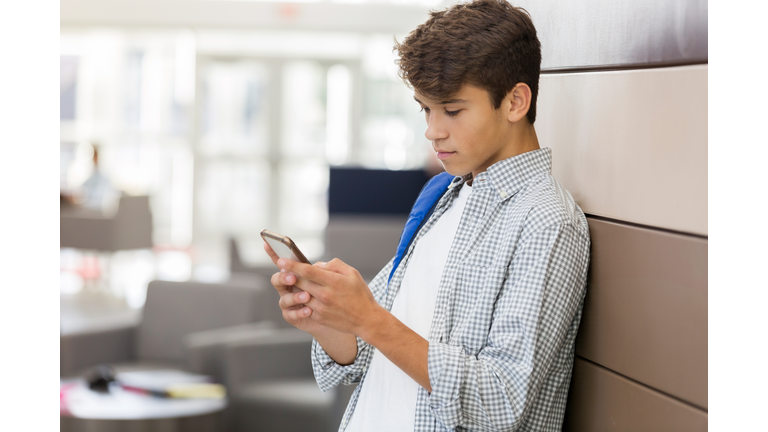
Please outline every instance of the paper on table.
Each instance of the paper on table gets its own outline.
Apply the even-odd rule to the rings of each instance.
[[[196,398],[219,399],[226,397],[226,390],[224,386],[220,384],[208,383],[186,383],[184,384],[176,384],[169,386],[166,390],[168,397],[175,398]]]
[[[116,380],[122,385],[157,392],[164,392],[171,386],[181,384],[193,384],[208,383],[212,381],[211,377],[203,375],[193,374],[187,372],[175,370],[153,370],[151,371],[124,372],[116,374]]]

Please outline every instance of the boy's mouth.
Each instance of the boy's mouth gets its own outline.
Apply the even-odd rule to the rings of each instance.
[[[438,151],[437,153],[437,157],[439,160],[443,160],[446,159],[455,153],[456,152],[450,152]]]

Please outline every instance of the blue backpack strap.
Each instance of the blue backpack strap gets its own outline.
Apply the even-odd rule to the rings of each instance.
[[[453,175],[444,172],[435,176],[426,183],[415,202],[410,213],[402,233],[387,284],[390,282],[399,264],[418,231],[435,209],[437,203],[446,191],[448,186],[454,179]]]

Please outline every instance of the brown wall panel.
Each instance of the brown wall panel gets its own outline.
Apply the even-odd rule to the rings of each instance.
[[[537,108],[536,130],[541,147],[552,147],[552,172],[586,213],[612,219],[688,233],[707,235],[708,225],[708,128],[708,65],[604,72],[547,74],[541,76]]]
[[[577,357],[566,412],[563,430],[569,432],[633,431],[644,432],[652,431],[657,432],[683,432],[706,431],[708,427],[708,416],[706,412],[669,397],[623,377],[606,369]]]
[[[708,5],[706,0],[646,0],[642,1],[624,0],[512,0],[511,4],[524,8],[530,13],[542,46],[542,69],[551,71],[560,69],[583,70],[594,68],[701,63],[706,63],[708,58]]]
[[[707,374],[708,370],[707,257],[707,240],[698,237],[676,234],[589,218],[592,246],[590,272],[582,322],[576,345],[577,354],[630,378],[707,410],[708,387]]]

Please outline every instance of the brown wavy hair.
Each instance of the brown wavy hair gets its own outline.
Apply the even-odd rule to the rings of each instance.
[[[532,125],[535,120],[541,57],[541,46],[530,15],[524,9],[512,6],[505,0],[477,0],[467,3],[457,4],[445,10],[430,12],[430,18],[414,30],[399,44],[396,39],[394,49],[398,56],[399,76],[409,86],[427,97],[438,100],[447,100],[457,93],[465,83],[486,89],[494,109],[498,109],[506,95],[518,83],[525,83],[530,87],[532,94],[531,104],[526,116]]]

